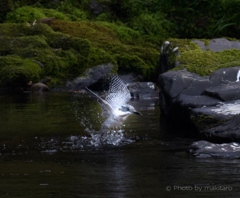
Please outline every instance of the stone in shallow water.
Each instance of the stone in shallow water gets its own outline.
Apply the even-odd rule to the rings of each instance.
[[[209,129],[204,130],[200,133],[207,135],[205,136],[210,136],[216,139],[223,139],[226,141],[239,141],[240,139],[240,114],[238,114],[227,121],[223,124]]]
[[[200,141],[194,142],[190,147],[190,153],[194,156],[200,158],[218,157],[225,158],[240,158],[240,144],[235,142],[229,143],[217,144],[202,140]]]

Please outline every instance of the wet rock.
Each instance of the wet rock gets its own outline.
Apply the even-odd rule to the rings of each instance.
[[[240,72],[240,67],[231,67],[233,68],[220,69],[212,73],[211,76],[203,77],[185,70],[173,71],[167,72],[159,76],[159,82],[161,90],[160,93],[160,107],[163,113],[167,116],[175,119],[176,120],[180,120],[186,125],[190,124],[195,126],[197,130],[195,131],[208,140],[225,142],[226,141],[236,141],[240,140],[240,131],[239,133],[240,126],[238,126],[237,120],[234,116],[240,113],[240,85],[239,80]]]
[[[36,83],[32,85],[29,89],[29,91],[35,92],[40,91],[41,92],[45,92],[50,91],[49,87],[48,86],[44,84],[39,82],[40,83]]]
[[[176,98],[175,102],[179,102],[181,106],[188,108],[199,108],[205,106],[214,106],[218,104],[222,101],[221,100],[213,98],[209,96],[199,95],[195,96],[189,95],[181,94]]]
[[[240,121],[239,123],[240,118],[240,114],[239,114],[235,116],[234,116],[224,123],[218,126],[208,129],[201,131],[201,134],[207,137],[209,137],[208,139],[224,141],[233,141],[240,140]]]
[[[183,70],[176,71],[172,71],[165,73],[161,74],[158,79],[160,86],[164,93],[168,98],[172,99],[178,96],[183,90],[187,89],[192,82],[196,79],[200,79],[202,78],[198,75],[194,73],[191,73],[185,70],[185,69]]]
[[[175,44],[168,42],[170,41],[165,41],[162,46],[161,49],[160,59],[159,62],[160,74],[164,73],[169,70],[179,65],[179,62],[174,60],[175,57],[181,53],[177,51],[178,49]]]
[[[239,71],[240,71],[240,67],[232,67],[228,68],[225,68],[219,69],[215,71],[210,75],[209,80],[209,81],[219,84],[217,85],[224,83],[235,82],[239,81],[240,76]]]
[[[143,99],[152,98],[157,98],[159,94],[157,88],[156,90],[155,86],[153,82],[139,82],[137,83],[129,83],[128,86],[129,90],[131,94],[132,98],[145,98]]]
[[[240,158],[240,144],[235,142],[230,143],[218,144],[217,144],[201,140],[203,141],[198,141],[193,143],[190,147],[189,152],[194,156],[198,158],[208,158],[212,157],[223,158]]]
[[[238,82],[234,82],[236,83],[232,83],[224,84],[219,86],[207,88],[204,92],[204,94],[215,98],[221,99],[223,101],[228,101],[240,99],[240,83]]]

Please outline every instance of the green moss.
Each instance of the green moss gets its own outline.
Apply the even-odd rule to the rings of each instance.
[[[151,74],[155,74],[155,73],[159,58],[159,53],[156,46],[149,43],[135,41],[127,42],[123,42],[124,35],[120,36],[112,30],[102,25],[111,23],[103,23],[100,25],[98,25],[102,23],[84,22],[68,22],[56,20],[52,20],[51,27],[55,30],[78,37],[87,39],[91,42],[91,46],[93,47],[90,58],[89,57],[88,67],[97,65],[93,65],[99,63],[108,63],[105,61],[109,61],[114,64],[119,65],[119,69],[129,71],[135,71],[136,73],[144,75],[144,77],[150,78]],[[111,27],[116,27],[115,31],[122,28],[127,32],[128,28],[115,25],[111,25]],[[122,42],[120,41],[122,38]]]
[[[225,50],[221,52],[205,51],[200,50],[202,49],[198,49],[194,50],[190,50],[181,53],[181,55],[177,57],[178,62],[179,60],[182,65],[173,69],[176,70],[186,68],[190,72],[196,73],[202,76],[210,75],[212,72],[221,68],[239,66],[240,64],[240,50],[234,49],[229,50]]]
[[[20,57],[15,55],[13,56],[4,56],[0,58],[0,86],[9,86],[20,83],[25,84],[31,80],[37,82],[39,81],[40,77],[41,68],[35,63],[28,59],[23,59]]]
[[[96,22],[96,24],[98,24],[102,26],[105,26],[109,28],[115,32],[119,40],[124,41],[136,40],[140,39],[140,34],[139,32],[132,29],[123,25],[117,25],[114,23],[99,21],[100,22]]]
[[[59,35],[55,35],[54,41],[53,39],[51,43],[50,41],[50,46],[54,48],[60,48],[64,50],[69,50],[70,48],[74,49],[80,53],[82,55],[86,57],[88,56],[90,49],[90,42],[86,39],[82,39],[75,37],[73,37],[65,36],[61,34]]]
[[[116,67],[117,67],[117,63],[115,59],[108,53],[101,49],[92,47],[90,50],[90,53],[88,57],[88,63],[87,61],[88,68],[102,64],[111,62]],[[116,70],[116,69],[117,68],[113,69]]]
[[[44,38],[44,37],[35,36],[19,37],[14,37],[16,38],[10,37],[6,37],[0,36],[0,44],[1,46],[0,51],[0,55],[4,56],[5,55],[22,53],[25,49],[37,48],[41,49],[49,47],[48,46]]]
[[[53,20],[50,24],[53,30],[72,35],[77,37],[84,38],[85,38],[92,42],[98,42],[102,40],[109,42],[119,42],[117,37],[115,33],[110,29],[106,27],[101,26],[91,22],[87,22],[83,21],[79,22],[69,22],[57,20]]]
[[[14,23],[19,22],[34,22],[35,20],[39,20],[50,17],[54,17],[58,19],[65,20],[70,20],[69,18],[62,13],[52,9],[36,8],[31,7],[27,6],[25,6],[14,10],[14,11],[8,13],[6,17],[6,22],[10,22]]]
[[[34,26],[30,26],[30,27],[25,23],[15,24],[17,23],[2,23],[4,24],[0,24],[0,36],[17,37],[27,36],[40,35],[44,36],[47,38],[53,34],[55,35],[54,30],[53,32],[52,28],[45,24],[37,24]],[[51,37],[50,39],[52,39]]]
[[[146,64],[142,59],[135,55],[123,54],[118,54],[114,56],[117,61],[119,68],[120,71],[126,71],[131,72],[131,71],[136,73],[141,74],[144,76],[150,75],[149,74],[150,72],[148,66]]]
[[[50,77],[56,80],[52,80],[51,84],[63,82],[68,79],[74,78],[84,72],[86,68],[93,66],[99,62],[104,59],[99,57],[99,60],[95,60],[95,64],[92,59],[88,59],[89,54],[91,49],[90,43],[87,39],[83,39],[75,37],[61,33],[55,33],[49,26],[42,24],[38,24],[35,26],[30,27],[26,25],[18,24],[2,24],[0,27],[0,43],[1,47],[0,51],[0,55],[4,57],[14,54],[14,55],[18,55],[18,59],[21,59],[26,62],[27,58],[33,64],[38,66],[41,69],[38,74],[40,78]],[[36,77],[34,75],[30,76],[30,72],[29,75],[25,75],[29,82]],[[18,30],[17,36],[8,34],[9,30],[10,32],[13,30]],[[106,59],[107,60],[106,56],[102,56]],[[107,59],[111,61],[111,58]],[[15,78],[21,80],[20,78]],[[100,53],[97,55],[100,56]]]

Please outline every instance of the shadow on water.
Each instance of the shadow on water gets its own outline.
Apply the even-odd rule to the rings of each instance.
[[[20,94],[16,95],[4,94],[0,95],[0,197],[108,197],[200,197],[204,196],[211,197],[239,197],[240,167],[239,160],[211,159],[197,159],[189,155],[184,149],[194,141],[194,139],[175,136],[163,129],[160,123],[160,111],[158,105],[158,100],[134,100],[130,102],[143,116],[130,115],[121,129],[114,130],[102,139],[100,144],[98,138],[98,133],[104,120],[101,115],[101,106],[96,102],[91,101],[87,95],[80,94],[51,92],[46,94]],[[228,190],[210,189],[211,186],[232,187]]]

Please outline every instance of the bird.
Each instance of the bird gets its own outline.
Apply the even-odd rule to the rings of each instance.
[[[131,98],[131,95],[125,83],[116,75],[112,75],[108,78],[110,78],[109,89],[108,94],[104,99],[99,96],[88,88],[86,86],[85,88],[88,94],[92,96],[97,99],[98,103],[102,106],[102,112],[103,110],[102,116],[107,118],[102,125],[100,132],[104,132],[106,129],[117,128],[122,126],[124,121],[126,120],[129,115],[134,114],[138,115],[142,115],[140,112],[136,111],[134,107],[131,105],[127,104]]]

